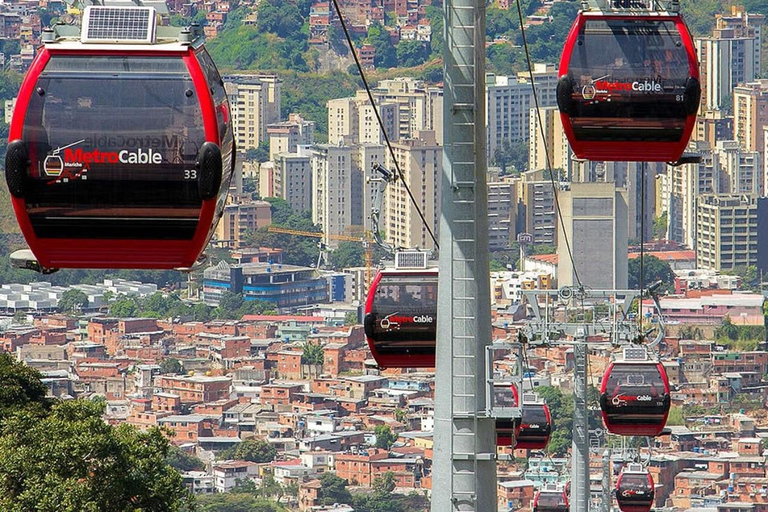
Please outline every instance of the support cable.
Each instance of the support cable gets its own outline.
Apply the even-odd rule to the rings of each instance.
[[[426,220],[406,181],[402,177],[402,173],[384,124],[376,104],[368,82],[351,37],[337,0],[332,0],[337,16],[338,16],[348,44],[368,97],[370,103],[375,115],[396,170],[396,176],[403,185],[425,228],[429,234],[435,246],[439,251],[439,244],[433,231],[432,228]]]
[[[558,196],[558,190],[552,170],[549,151],[544,131],[532,68],[532,64],[525,33],[523,17],[520,0],[516,1],[520,24],[521,33],[532,90],[539,129],[541,135],[545,153],[547,167],[552,187],[555,206],[567,251],[572,265],[573,273],[578,284],[579,288],[583,288],[577,269],[567,233]]]

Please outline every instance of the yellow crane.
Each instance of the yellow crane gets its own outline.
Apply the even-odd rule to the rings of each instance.
[[[292,229],[275,226],[268,226],[268,232],[277,233],[331,240],[358,242],[362,243],[365,249],[366,285],[366,292],[370,285],[372,278],[372,248],[370,232],[366,231],[364,237],[335,234],[326,234],[319,232],[312,232]]]

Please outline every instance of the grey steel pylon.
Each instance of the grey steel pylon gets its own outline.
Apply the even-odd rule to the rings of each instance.
[[[491,341],[485,134],[485,2],[481,0],[445,0],[444,5],[444,147],[440,231],[439,287],[436,369],[434,449],[431,511],[435,512],[496,510],[495,421],[485,414],[485,348]]]

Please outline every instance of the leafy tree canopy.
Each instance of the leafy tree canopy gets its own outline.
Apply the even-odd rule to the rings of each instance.
[[[160,364],[160,372],[163,374],[179,374],[183,372],[183,367],[180,361],[175,358],[169,357],[164,359]]]
[[[201,471],[205,469],[205,465],[201,459],[173,445],[170,445],[166,461],[171,466],[179,471]]]
[[[333,505],[334,503],[349,504],[352,502],[352,496],[347,488],[348,482],[331,472],[324,472],[319,478],[321,485],[318,495],[320,505]]]
[[[83,308],[85,308],[89,305],[88,296],[83,291],[76,289],[69,289],[63,293],[61,299],[59,300],[58,307],[61,312],[68,314],[73,314],[82,312]]]
[[[225,458],[255,462],[260,463],[264,463],[273,461],[277,453],[276,448],[270,443],[266,441],[252,438],[248,438],[225,452]]]
[[[340,243],[336,249],[330,253],[329,259],[332,267],[337,270],[353,267],[358,267],[364,265],[364,258],[365,250],[360,242],[345,241]]]
[[[661,280],[665,286],[669,286],[673,285],[675,279],[675,275],[668,263],[652,255],[643,255],[643,261],[644,287],[646,288],[655,282]],[[640,257],[629,260],[628,265],[628,285],[630,289],[635,289],[640,287]]]
[[[388,449],[391,448],[392,444],[397,440],[398,436],[396,433],[392,432],[391,428],[387,425],[377,425],[374,429],[374,433],[376,437],[376,442],[375,446],[378,448]]]
[[[40,372],[18,361],[10,353],[0,354],[0,420],[18,411],[27,410],[40,414],[48,410],[52,404],[46,397],[48,389],[41,381],[42,376]]]
[[[301,359],[302,364],[318,365],[322,365],[324,361],[324,352],[322,347],[317,343],[310,343],[308,342],[304,344]]]
[[[143,433],[128,425],[114,428],[102,420],[103,405],[92,401],[72,400],[58,403],[43,418],[20,410],[0,425],[0,509],[12,511],[86,511],[91,512],[176,511],[185,509],[191,504],[179,473],[165,462],[170,443],[157,427]]]

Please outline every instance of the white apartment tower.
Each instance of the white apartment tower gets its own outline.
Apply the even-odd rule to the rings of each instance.
[[[374,110],[365,91],[358,91],[356,97],[334,99],[327,101],[328,113],[328,139],[330,144],[385,144],[385,139]],[[377,102],[377,108],[385,127],[387,135],[392,142],[397,140],[399,118],[398,117],[398,105],[388,102]]]
[[[274,163],[275,172],[281,175],[281,183],[280,196],[289,203],[293,211],[297,212],[312,211],[312,169],[310,163],[310,150],[305,146],[298,146],[296,153],[282,153],[275,156]]]
[[[330,246],[336,246],[337,242],[331,239],[328,235],[343,235],[348,227],[352,225],[352,210],[351,206],[352,182],[352,148],[343,146],[325,145],[315,145],[310,148],[310,164],[312,172],[313,193],[312,218],[314,223],[320,225],[322,232],[326,235],[324,242]]]
[[[529,141],[529,110],[533,104],[532,93],[530,84],[513,77],[488,74],[486,78],[486,130],[487,144],[486,148],[488,160],[493,160],[496,149],[502,146],[505,141],[512,142],[520,140]]]
[[[437,144],[434,131],[416,132],[415,138],[392,144],[402,175],[402,179],[388,186],[385,194],[384,211],[381,224],[385,231],[386,240],[392,245],[407,248],[433,249],[435,245],[402,183],[406,182],[419,208],[436,238],[440,212],[440,182],[442,171],[443,148]],[[388,153],[386,165],[390,169],[395,168]]]
[[[245,151],[258,148],[260,142],[268,140],[267,125],[280,121],[281,93],[281,82],[276,75],[229,75],[224,77],[224,83],[230,105],[236,146],[239,151]]]

